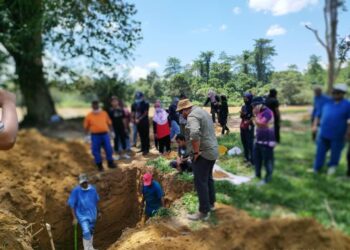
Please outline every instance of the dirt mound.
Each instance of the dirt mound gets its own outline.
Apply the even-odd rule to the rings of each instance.
[[[190,224],[181,223],[178,218],[151,223],[143,228],[130,230],[123,235],[118,243],[112,246],[109,250],[144,249],[156,249],[163,250],[174,249],[199,249],[203,250],[210,249],[263,249],[261,250],[279,249],[350,249],[350,239],[339,232],[325,229],[319,224],[312,219],[282,219],[260,220],[252,218],[244,212],[235,209],[231,207],[220,205],[215,214],[214,220],[218,223],[209,226],[205,226],[198,230],[191,230]]]
[[[15,218],[12,223],[20,229],[25,225],[33,224],[31,234],[39,231],[45,223],[49,223],[52,228],[56,249],[70,249],[73,245],[73,228],[71,224],[71,213],[66,203],[70,192],[77,183],[77,178],[80,173],[84,172],[89,174],[92,183],[96,186],[101,198],[100,208],[103,214],[102,220],[97,223],[95,238],[96,248],[105,249],[117,240],[125,228],[134,226],[141,220],[140,205],[140,186],[141,174],[147,170],[145,164],[147,159],[139,156],[132,162],[125,162],[120,164],[117,170],[107,170],[101,174],[96,171],[89,150],[89,145],[77,140],[67,141],[45,137],[36,130],[21,130],[18,136],[18,140],[14,149],[6,152],[0,152],[0,180],[2,184],[0,188],[0,208]],[[156,177],[164,187],[167,197],[165,203],[169,204],[183,194],[183,190],[192,190],[192,186],[177,182],[175,176],[160,176],[154,171]],[[44,229],[32,240],[32,244],[35,249],[50,249],[48,233]],[[4,229],[9,228],[13,224],[1,221]],[[14,247],[10,249],[26,249],[22,247]],[[6,230],[2,230],[0,234],[7,234]],[[23,243],[18,237],[18,245]]]

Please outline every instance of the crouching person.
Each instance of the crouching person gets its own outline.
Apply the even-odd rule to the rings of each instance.
[[[177,160],[174,160],[170,162],[170,166],[173,168],[176,168],[180,173],[183,172],[192,172],[192,162],[189,154],[187,148],[185,136],[181,134],[178,134],[175,139],[177,144],[178,144],[178,155]]]
[[[98,214],[98,203],[100,199],[95,187],[89,184],[87,175],[82,173],[79,177],[79,185],[75,187],[72,191],[68,200],[68,204],[72,210],[73,220],[73,225],[77,225],[79,223],[81,227],[83,235],[83,242],[84,250],[95,250],[93,246],[93,234],[98,215],[100,218],[100,214]]]
[[[153,180],[152,174],[148,173],[147,173],[143,175],[143,181],[142,192],[143,196],[142,203],[143,206],[145,202],[146,203],[145,210],[146,220],[151,217],[152,217],[157,213],[160,208],[164,206],[164,194],[162,189],[160,185],[157,181]]]

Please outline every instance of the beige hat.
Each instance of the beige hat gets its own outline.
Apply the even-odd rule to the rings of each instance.
[[[178,112],[188,108],[191,108],[193,105],[190,101],[189,99],[182,99],[184,100],[180,100],[178,103],[176,112],[177,111]]]

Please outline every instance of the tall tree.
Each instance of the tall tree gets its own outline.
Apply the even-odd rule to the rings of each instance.
[[[309,59],[308,66],[306,73],[306,78],[307,78],[309,83],[312,84],[318,84],[322,85],[324,84],[324,80],[323,78],[325,74],[325,70],[323,68],[321,64],[321,57],[316,55],[311,55]]]
[[[339,10],[345,10],[345,0],[325,0],[325,4],[323,10],[325,25],[325,40],[321,39],[317,29],[312,28],[310,25],[305,25],[306,28],[313,32],[315,36],[318,41],[326,51],[327,55],[328,63],[328,79],[327,83],[328,87],[328,92],[331,92],[334,83],[341,69],[341,64],[345,61],[341,60],[337,61],[337,38],[338,20]],[[343,51],[346,55],[347,50]]]
[[[212,51],[207,51],[205,52],[201,52],[199,59],[201,60],[203,69],[202,68],[204,78],[207,84],[208,84],[210,77],[211,62],[213,57],[214,57],[214,52]]]
[[[272,40],[266,39],[257,39],[259,40],[255,40],[254,51],[254,64],[255,72],[257,80],[264,83],[268,83],[270,77],[272,72],[272,65],[271,61],[273,56],[277,55],[276,51],[274,46],[272,46]]]
[[[240,72],[248,75],[252,73],[252,67],[254,67],[254,53],[250,52],[252,51],[244,50],[242,54],[234,57],[235,65],[238,70],[238,72]]]
[[[182,68],[181,63],[180,59],[179,59],[175,57],[169,57],[167,61],[167,62],[166,66],[164,70],[165,76],[167,78],[169,78],[180,73],[181,73],[183,66]]]
[[[86,62],[91,62],[91,68],[98,68],[98,65],[114,63],[121,57],[128,58],[140,37],[140,24],[132,19],[136,13],[135,6],[122,0],[91,1],[85,0],[80,1],[70,0],[0,0],[0,41],[14,60],[18,77],[18,82],[27,110],[24,122],[28,124],[46,123],[52,115],[56,113],[54,104],[44,77],[44,67],[42,58],[45,49],[50,49],[61,55],[65,59],[74,58],[85,55]]]

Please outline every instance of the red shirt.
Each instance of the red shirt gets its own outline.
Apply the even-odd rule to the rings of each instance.
[[[157,134],[157,139],[161,139],[165,137],[170,135],[170,127],[168,122],[162,125],[157,124],[156,132]]]

